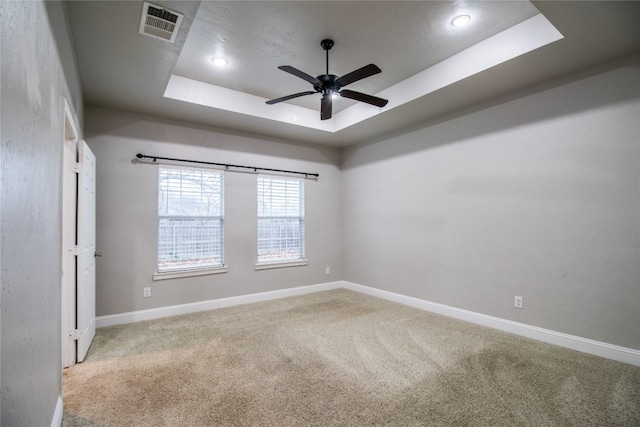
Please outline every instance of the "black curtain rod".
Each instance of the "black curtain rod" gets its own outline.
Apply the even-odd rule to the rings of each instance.
[[[139,153],[135,156],[139,159],[146,158],[151,159],[155,162],[158,160],[163,160],[210,165],[221,166],[226,168],[224,169],[233,168],[237,168],[253,170],[254,172],[263,171],[275,172],[302,175],[306,177],[311,177],[318,178],[320,174],[285,170],[267,168],[257,167],[211,162],[183,159],[172,158],[156,156],[150,156]]]

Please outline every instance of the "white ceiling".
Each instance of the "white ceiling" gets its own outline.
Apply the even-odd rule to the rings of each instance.
[[[640,51],[640,2],[574,2],[479,1],[341,2],[151,1],[157,5],[185,15],[175,43],[158,40],[138,33],[142,1],[74,1],[67,3],[85,102],[200,123],[222,128],[297,141],[343,146],[378,137],[543,81]],[[323,38],[331,38],[336,42],[329,55],[331,74],[343,75],[372,62],[379,66],[383,72],[350,85],[350,89],[390,99],[383,109],[344,99],[335,100],[333,119],[321,121],[319,93],[269,107],[265,100],[312,89],[311,84],[276,68],[288,64],[314,76],[325,73],[325,53],[319,45]],[[471,24],[461,29],[450,25],[451,19],[460,13],[472,16]],[[218,55],[231,61],[225,69],[215,68],[209,60]]]

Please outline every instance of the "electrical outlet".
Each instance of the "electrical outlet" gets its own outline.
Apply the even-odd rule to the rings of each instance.
[[[330,273],[330,267],[326,267],[325,272],[326,275],[329,275]]]
[[[143,291],[143,294],[144,298],[147,298],[151,296],[151,288],[149,287],[145,287]]]
[[[522,309],[523,307],[523,297],[521,296],[515,296],[514,299],[514,307]]]

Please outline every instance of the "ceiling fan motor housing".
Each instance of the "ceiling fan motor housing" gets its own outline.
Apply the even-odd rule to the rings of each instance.
[[[314,89],[318,92],[322,92],[323,95],[334,92],[340,91],[341,85],[335,81],[339,78],[339,76],[330,74],[325,74],[316,77],[321,82],[314,84]]]

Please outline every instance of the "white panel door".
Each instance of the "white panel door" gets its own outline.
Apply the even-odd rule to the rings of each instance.
[[[79,146],[80,173],[78,179],[78,243],[79,251],[77,263],[77,328],[79,332],[79,337],[77,343],[77,362],[83,362],[95,334],[95,262],[96,246],[95,242],[96,192],[96,158],[87,145],[85,141],[80,141]]]

